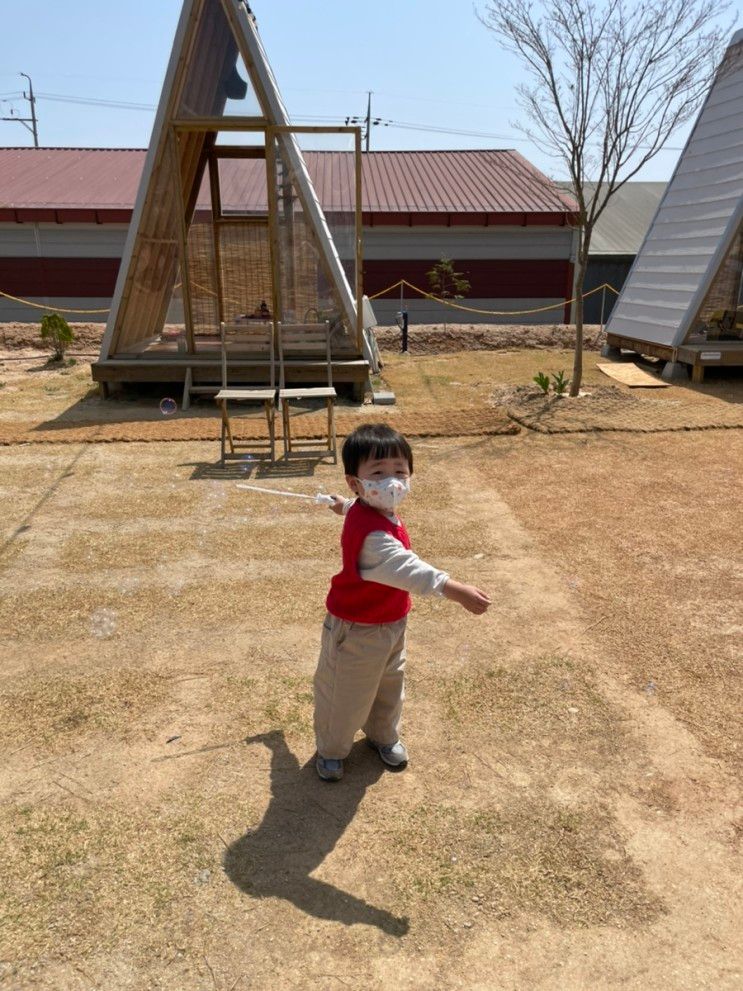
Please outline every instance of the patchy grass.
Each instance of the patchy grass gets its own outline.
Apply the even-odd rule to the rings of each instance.
[[[142,828],[142,810],[114,803],[74,808],[66,804],[49,806],[11,805],[0,810],[0,868],[4,880],[0,890],[0,923],[3,933],[3,953],[12,959],[30,961],[63,950],[79,961],[91,953],[126,944],[136,956],[147,959],[153,952],[189,942],[194,911],[204,912],[203,902],[209,898],[209,885],[200,883],[200,871],[211,870],[219,882],[222,876],[217,872],[222,844],[218,837],[218,822],[230,814],[228,804],[218,795],[185,795],[147,811],[146,828]]]
[[[741,768],[742,750],[737,730],[743,699],[743,682],[740,677],[740,551],[739,504],[732,495],[743,487],[743,430],[723,430],[691,434],[619,436],[583,441],[537,436],[529,437],[529,472],[525,471],[524,446],[507,440],[477,457],[482,476],[496,486],[546,555],[559,546],[561,571],[572,579],[589,623],[597,623],[591,639],[639,695],[651,680],[657,692],[647,703],[660,705],[687,726],[709,753]],[[535,477],[559,480],[559,484],[534,484]]]
[[[51,364],[40,361],[32,366],[31,374],[21,369],[13,378],[8,379],[7,384],[16,387],[7,389],[0,401],[0,414],[10,414],[19,419],[25,417],[31,420],[38,420],[41,412],[42,418],[58,415],[72,404],[92,397],[90,370],[87,364],[77,366],[73,369],[57,363]]]
[[[263,716],[270,725],[284,728],[290,733],[300,734],[306,737],[311,737],[313,722],[313,702],[312,679],[295,676],[280,676],[273,688],[272,697],[265,702],[263,708]]]
[[[0,692],[0,742],[11,744],[32,735],[35,745],[60,746],[81,734],[97,731],[113,732],[123,736],[136,721],[163,701],[169,692],[169,680],[159,673],[126,669],[107,673],[84,672],[26,676],[4,684]]]
[[[450,559],[456,558],[471,559],[477,554],[485,556],[492,551],[486,527],[478,520],[457,520],[453,527],[450,513],[432,508],[430,512],[411,514],[411,519],[415,514],[414,528],[416,548],[422,557],[435,563],[445,558]]]
[[[9,569],[15,565],[28,545],[28,540],[21,537],[16,537],[13,541],[2,547],[0,554],[0,575],[4,571]],[[9,533],[14,532],[10,528]],[[0,545],[2,545],[2,539],[0,539]]]
[[[490,728],[494,736],[533,740],[547,738],[554,741],[567,735],[571,741],[593,739],[597,745],[615,748],[624,735],[622,717],[591,684],[586,671],[580,668],[568,657],[538,657],[521,662],[512,667],[501,665],[470,670],[439,682],[438,687],[445,718],[456,728],[465,728],[474,720]]]
[[[305,520],[299,533],[288,530],[277,517],[269,522],[254,522],[249,515],[236,520],[231,514],[225,519],[205,521],[196,518],[179,521],[177,528],[164,519],[151,540],[144,540],[140,531],[112,530],[75,534],[67,538],[61,552],[61,559],[66,568],[82,573],[103,571],[107,569],[152,568],[167,562],[195,556],[206,556],[225,562],[247,561],[258,548],[266,548],[272,559],[280,560],[301,555],[314,559],[319,544],[327,538],[327,521],[318,514]]]
[[[145,632],[152,637],[151,647],[160,646],[159,641],[171,642],[179,630],[210,625],[221,628],[237,624],[243,627],[274,628],[282,624],[321,620],[327,580],[308,564],[306,570],[287,563],[272,577],[268,577],[269,566],[258,561],[247,563],[244,577],[229,581],[214,579],[205,583],[186,584],[170,578],[166,570],[159,582],[139,585],[132,592],[125,579],[117,584],[83,587],[72,585],[65,590],[64,608],[60,608],[45,589],[13,592],[0,601],[0,626],[6,635],[37,643],[59,640],[108,640]],[[111,616],[112,624],[103,624],[103,631],[97,626],[97,617],[102,613]]]
[[[281,660],[267,653],[251,651],[251,668],[256,674],[249,676],[228,674],[215,680],[210,708],[225,723],[238,723],[241,732],[251,735],[282,728],[289,738],[312,739],[313,713],[312,677],[284,673],[280,671]]]
[[[482,807],[472,811],[451,806],[424,804],[395,816],[386,832],[384,846],[389,871],[398,892],[413,892],[423,902],[475,896],[469,911],[506,916],[522,913],[545,916],[561,927],[608,925],[622,928],[650,923],[664,912],[663,903],[646,888],[641,871],[627,853],[618,828],[603,805],[568,807],[543,799],[515,798],[502,808]]]
[[[390,352],[383,354],[385,378],[397,397],[398,405],[405,410],[435,405],[439,409],[473,409],[488,405],[493,386],[498,383],[531,385],[534,374],[540,370],[548,371],[572,368],[572,352],[527,349],[510,352],[498,351],[465,352],[417,357]],[[607,379],[595,368],[596,352],[584,352],[584,385],[607,383]]]
[[[104,492],[88,500],[84,508],[86,515],[95,520],[105,520],[114,523],[142,519],[171,519],[175,517],[194,514],[200,503],[200,492],[188,490],[166,492],[138,491],[133,494]]]

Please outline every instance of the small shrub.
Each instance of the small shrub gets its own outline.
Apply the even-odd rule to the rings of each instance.
[[[568,387],[570,380],[565,378],[565,373],[563,369],[558,373],[553,373],[552,377],[554,384],[554,390],[557,395],[563,395]]]
[[[63,361],[66,350],[75,338],[74,333],[65,319],[58,312],[44,315],[41,322],[41,337],[44,344],[53,350],[52,361]]]
[[[548,393],[550,385],[550,381],[549,376],[540,371],[533,377],[533,381],[540,387],[544,394]]]
[[[463,277],[465,273],[454,271],[454,264],[451,259],[442,256],[441,258],[426,275],[431,291],[443,300],[451,299],[456,300],[461,299],[471,290],[471,283]],[[446,331],[446,318],[444,318],[444,328]]]

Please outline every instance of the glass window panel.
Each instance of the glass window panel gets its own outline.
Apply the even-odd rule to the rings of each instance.
[[[221,208],[223,217],[238,216],[267,219],[268,213],[268,202],[265,158],[229,158],[219,158],[219,175],[221,195]]]
[[[178,117],[199,117],[261,116],[262,112],[245,66],[239,54],[233,34],[220,3],[204,4],[204,9],[197,32],[187,74],[178,103]]]
[[[276,134],[273,139],[274,158],[273,191],[277,208],[278,262],[280,317],[285,324],[329,320],[332,326],[334,350],[354,349],[356,338],[355,321],[349,319],[346,301],[356,296],[356,273],[355,154],[348,147],[352,134],[303,134],[300,129],[296,134],[297,144],[292,145],[293,134]],[[300,150],[324,215],[319,234],[306,208],[295,169],[297,159],[293,151],[296,147]],[[339,259],[348,287],[339,287],[328,255]],[[319,240],[329,234],[324,245]]]

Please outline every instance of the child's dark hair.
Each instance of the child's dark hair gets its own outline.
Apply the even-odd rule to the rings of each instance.
[[[361,425],[347,436],[342,448],[342,457],[345,474],[355,476],[361,462],[371,459],[382,459],[392,457],[399,457],[407,460],[411,476],[413,472],[413,454],[409,443],[402,434],[385,424],[379,423]]]

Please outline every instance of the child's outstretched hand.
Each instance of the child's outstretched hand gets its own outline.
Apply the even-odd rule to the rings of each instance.
[[[341,496],[332,493],[333,504],[329,506],[330,510],[338,515],[343,515],[343,508],[345,503],[345,499]]]
[[[444,587],[443,592],[444,597],[456,602],[472,613],[480,615],[486,611],[491,603],[489,596],[481,590],[474,586],[465,584],[449,579]]]

